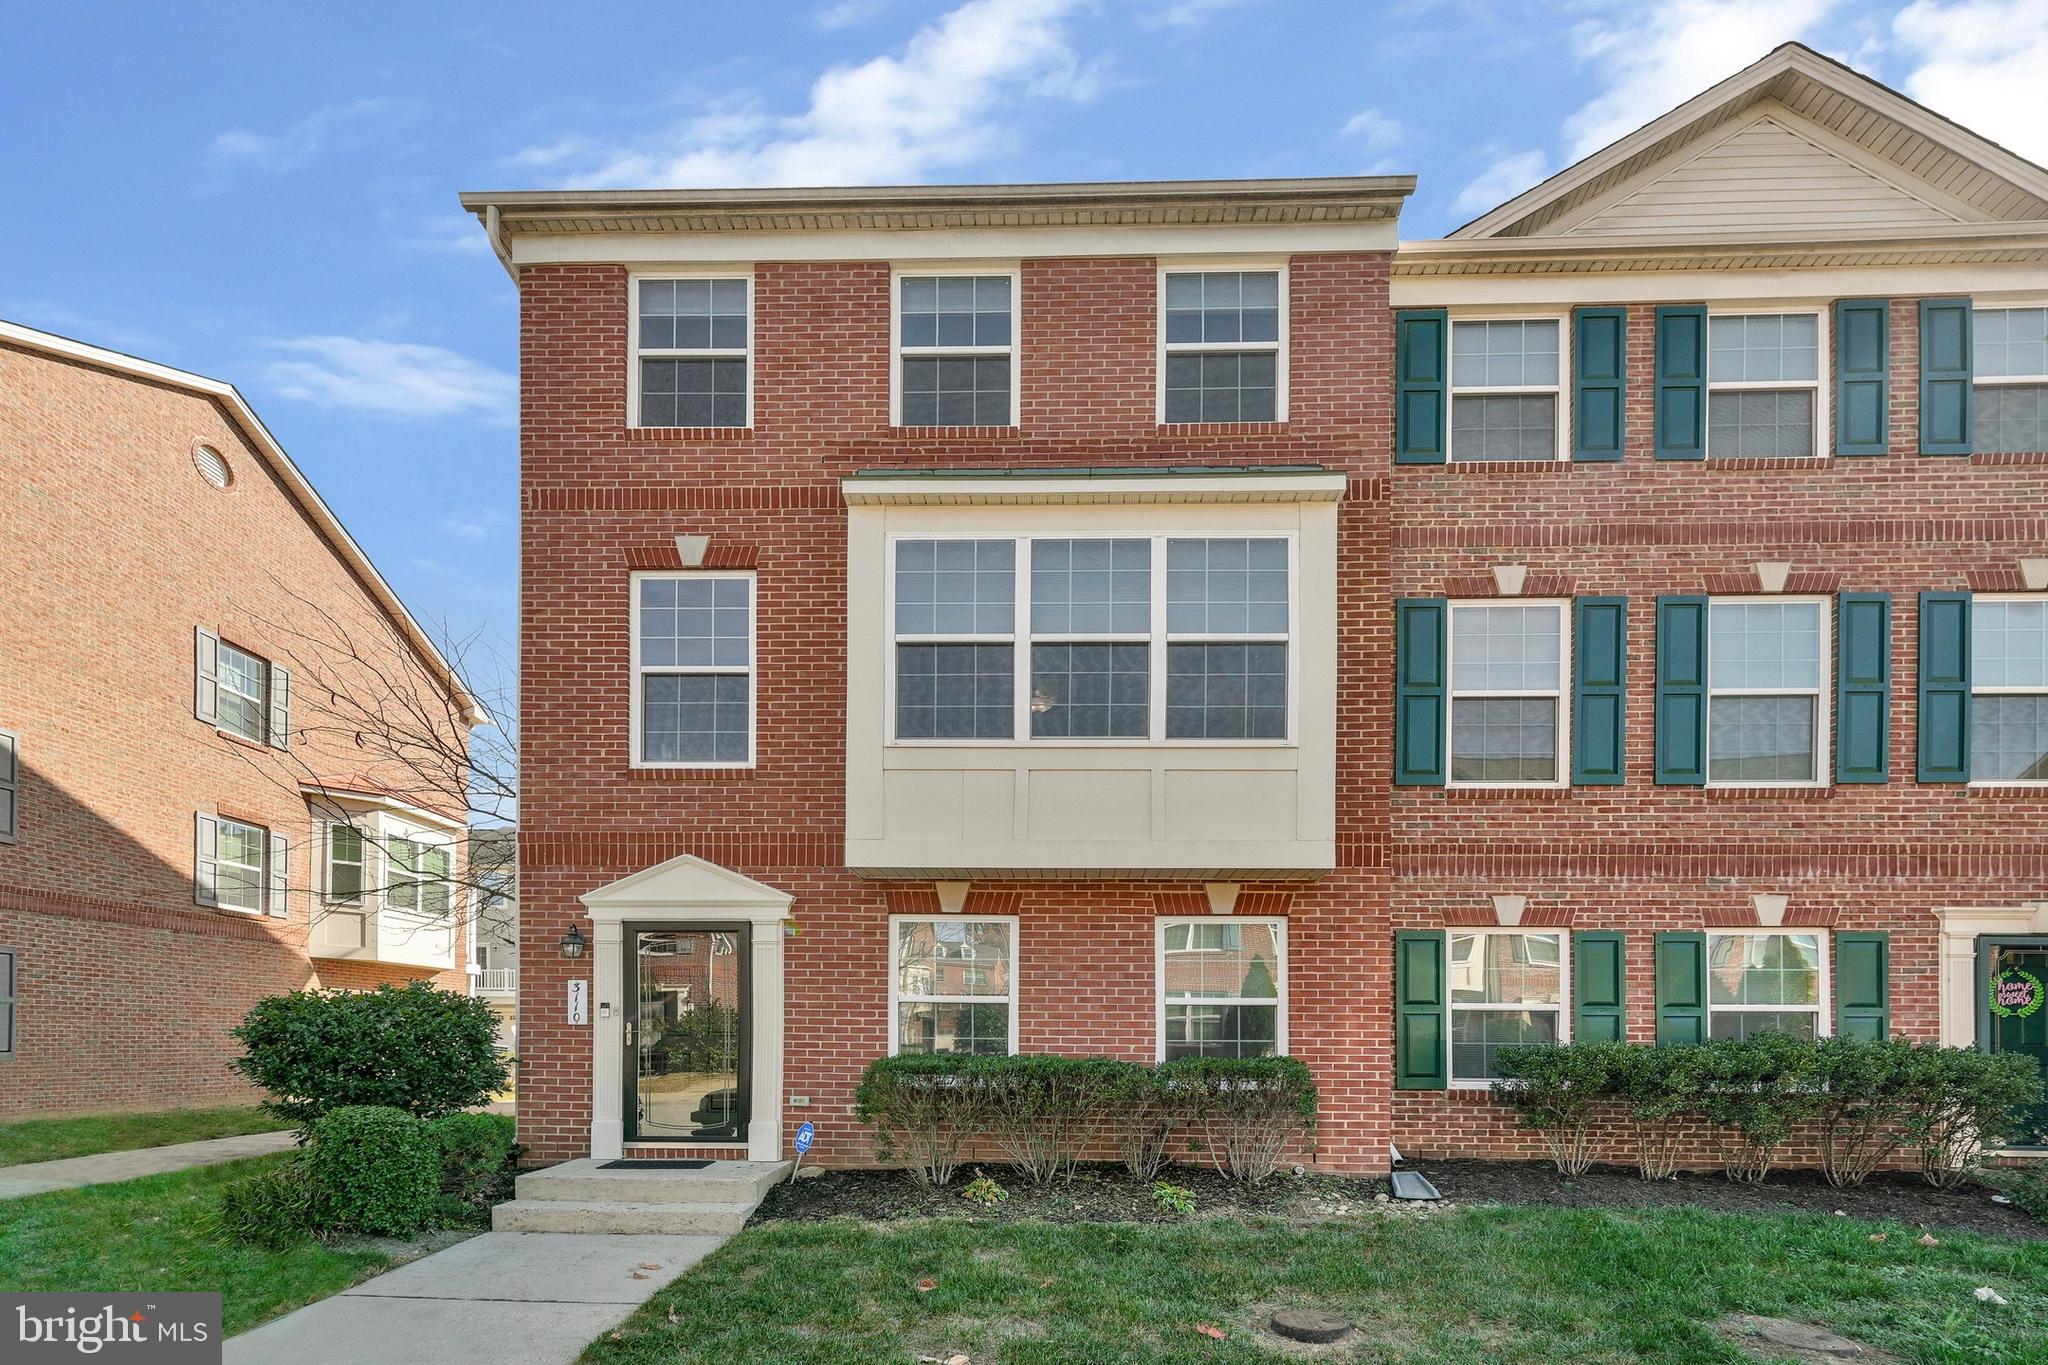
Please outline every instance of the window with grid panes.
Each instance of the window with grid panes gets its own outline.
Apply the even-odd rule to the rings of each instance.
[[[1015,734],[1017,544],[1011,539],[898,540],[894,548],[894,614],[896,678],[896,734],[898,739],[1009,739]]]
[[[1008,275],[981,276],[903,276],[898,279],[899,426],[1005,426],[1013,424],[1014,284]]]
[[[682,573],[638,576],[635,586],[635,663],[639,713],[639,747],[635,762],[644,765],[744,765],[752,762],[753,579],[745,574]]]
[[[1014,921],[927,916],[900,916],[890,920],[891,1021],[891,1055],[918,1053],[962,1055],[1001,1055],[1010,1052],[1015,1029]]]
[[[1454,1081],[1486,1081],[1496,1077],[1495,1057],[1502,1047],[1555,1043],[1563,1040],[1563,1004],[1565,997],[1564,941],[1562,933],[1475,929],[1449,932],[1450,1077]]]
[[[1282,345],[1279,271],[1256,271],[1173,271],[1165,273],[1163,307],[1164,364],[1162,416],[1166,423],[1279,421],[1282,409],[1279,380]]]
[[[1451,331],[1450,459],[1457,460],[1553,460],[1560,452],[1561,324],[1555,319],[1487,319],[1454,322]]]
[[[1972,603],[1970,617],[1971,682],[1970,727],[1970,768],[1973,781],[2008,782],[2048,782],[2048,596],[1994,597],[1979,595]]]
[[[1821,319],[1815,312],[1712,316],[1708,320],[1708,457],[1814,456],[1818,448]]]
[[[1228,920],[1168,920],[1160,922],[1159,992],[1161,1060],[1200,1056],[1238,1058],[1274,1055],[1281,1050],[1285,983],[1285,921],[1233,917]]]
[[[1708,604],[1708,651],[1707,776],[1710,783],[1799,783],[1821,781],[1824,663],[1829,621],[1825,603],[1817,601],[1713,601]]]
[[[1972,408],[1973,448],[1982,453],[2048,452],[2048,307],[1977,308],[1971,312],[1973,381]]]
[[[1566,606],[1560,603],[1457,603],[1450,606],[1450,781],[1455,784],[1545,783],[1559,780],[1560,729],[1566,685]]]
[[[1714,1039],[1745,1038],[1770,1031],[1812,1039],[1826,1032],[1821,1005],[1822,974],[1824,968],[1822,935],[1810,932],[1708,934],[1707,957],[1709,1036]]]
[[[749,280],[742,278],[684,278],[680,279],[641,279],[636,282],[636,321],[638,405],[637,425],[644,427],[739,428],[749,425]]]

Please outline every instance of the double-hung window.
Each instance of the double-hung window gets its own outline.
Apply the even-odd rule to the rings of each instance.
[[[392,837],[386,844],[388,904],[395,909],[416,912],[426,917],[439,918],[447,915],[451,906],[451,853],[448,845],[403,837]]]
[[[2004,597],[1978,596],[1972,601],[1970,627],[1971,668],[1970,759],[1972,780],[1983,782],[2048,782],[2048,595]]]
[[[0,949],[0,1059],[10,1058],[15,1054],[17,994],[15,953],[8,949]]]
[[[897,425],[908,427],[1012,426],[1016,421],[1015,277],[1006,274],[961,276],[903,275],[898,277],[897,335],[898,341]]]
[[[1808,784],[1823,781],[1827,715],[1824,703],[1829,615],[1826,602],[1816,599],[1769,600],[1715,599],[1708,604],[1707,780],[1711,784]]]
[[[1717,458],[1811,456],[1819,452],[1822,323],[1819,311],[1715,315],[1708,318],[1708,456]]]
[[[1161,1061],[1195,1056],[1236,1058],[1267,1056],[1285,1052],[1286,922],[1282,919],[1229,918],[1158,921],[1158,1054]]]
[[[1285,740],[1289,734],[1289,642],[1291,637],[1290,542],[1279,538],[1171,538],[1166,541],[1165,637],[1166,641],[1165,739]]]
[[[1151,540],[1144,538],[1123,539],[1037,539],[1030,542],[1031,734],[1033,738],[1148,738],[1150,731],[1152,604]]]
[[[1561,391],[1563,326],[1557,318],[1543,319],[1489,319],[1453,322],[1450,350],[1450,460],[1557,460],[1564,454]]]
[[[218,647],[219,686],[217,719],[219,727],[257,743],[265,743],[269,678],[269,666],[266,661],[222,640]]]
[[[366,841],[361,827],[344,821],[336,821],[327,827],[327,862],[325,884],[325,900],[332,905],[361,906],[367,881]]]
[[[1160,421],[1170,424],[1214,422],[1272,422],[1286,419],[1285,274],[1283,270],[1162,271],[1161,374]]]
[[[1707,937],[1708,1029],[1710,1039],[1745,1038],[1770,1031],[1805,1038],[1815,1038],[1828,1032],[1824,996],[1826,988],[1825,938],[1817,932],[1779,932],[1710,933]]]
[[[1017,572],[1017,543],[1009,539],[899,540],[895,545],[893,618],[895,635],[896,734],[901,739],[1009,739],[1015,736]]]
[[[634,335],[635,425],[653,428],[744,428],[750,424],[750,388],[751,280],[742,276],[635,280]]]
[[[269,881],[267,861],[267,831],[262,827],[222,816],[218,821],[215,860],[214,905],[257,913],[265,912]]]
[[[1496,1055],[1501,1047],[1566,1042],[1565,1011],[1567,972],[1563,933],[1475,929],[1449,931],[1450,1077],[1453,1083],[1485,1082],[1497,1077]]]
[[[1981,453],[2048,452],[2048,306],[2016,308],[1973,308],[1973,449]]]
[[[938,916],[897,916],[890,919],[890,999],[889,1042],[891,1055],[918,1053],[965,1055],[1002,1055],[1017,1051],[1016,982],[1014,967],[1017,921],[1015,917],[965,918]]]
[[[749,574],[692,573],[636,574],[634,581],[633,669],[637,694],[634,705],[634,766],[745,767],[753,761],[754,581]]]
[[[1552,603],[1453,603],[1449,612],[1450,701],[1450,780],[1451,785],[1542,784],[1562,781],[1560,754],[1566,752],[1566,662],[1569,652],[1566,604]]]
[[[0,843],[15,843],[19,836],[19,796],[22,784],[18,737],[10,731],[0,731]]]

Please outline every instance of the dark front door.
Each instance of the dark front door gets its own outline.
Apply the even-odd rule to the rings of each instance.
[[[628,926],[626,972],[635,1011],[628,1021],[626,1120],[628,1141],[744,1142],[748,1117],[750,1069],[748,932],[744,926],[666,928]]]
[[[2034,1057],[2048,1076],[2048,941],[2037,940],[1979,944],[1980,1035],[1991,1052],[2021,1052]],[[2024,1130],[2014,1137],[2017,1145],[2048,1146],[2048,1104],[2033,1109]]]

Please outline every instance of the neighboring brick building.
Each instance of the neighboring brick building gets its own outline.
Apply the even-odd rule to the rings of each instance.
[[[435,913],[459,877],[463,809],[421,810],[417,776],[369,765],[309,686],[293,698],[290,677],[353,678],[326,648],[346,630],[369,663],[386,664],[383,650],[412,652],[404,671],[433,680],[458,714],[475,706],[377,571],[231,385],[3,323],[0,330],[0,594],[9,606],[0,615],[0,1116],[162,1108],[246,1098],[228,1031],[262,995],[314,986],[353,987],[419,976],[466,991],[454,915]]]
[[[522,1140],[535,1155],[787,1151],[787,1131],[809,1118],[826,1162],[870,1159],[849,1100],[862,1065],[898,1047],[1168,1055],[1288,1050],[1314,1068],[1324,1096],[1316,1159],[1336,1169],[1383,1171],[1389,1155],[1522,1148],[1482,1093],[1490,1047],[1521,1037],[1842,1028],[1977,1041],[1975,965],[2048,933],[2048,875],[2028,649],[2048,650],[2048,462],[2023,342],[2048,297],[2048,175],[1802,48],[1791,47],[1442,242],[1396,243],[1407,178],[852,190],[549,192],[466,195],[522,292]],[[738,1058],[726,1074],[688,1073],[655,1056],[665,956],[680,935],[740,943]],[[1976,588],[2016,680],[1976,708],[1980,767],[1971,770],[1965,591]],[[1970,299],[2000,332],[1999,373],[1969,367]],[[681,1086],[740,1106],[681,1113],[648,1097]],[[587,1024],[566,1013],[577,982],[591,983]],[[1947,726],[1921,743],[1923,704]],[[572,928],[593,957],[560,955]]]

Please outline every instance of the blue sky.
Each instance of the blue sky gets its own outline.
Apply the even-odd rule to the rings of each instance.
[[[1404,235],[1436,236],[1794,37],[1845,59],[2026,155],[2048,161],[2048,0],[1666,0],[1656,5],[1597,0],[1357,0],[666,0],[662,3],[111,3],[17,6],[0,57],[0,316],[230,380],[240,386],[419,615],[508,646],[516,628],[516,295],[454,198],[461,189],[1418,173]]]

